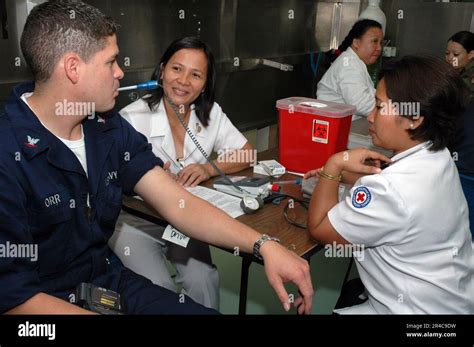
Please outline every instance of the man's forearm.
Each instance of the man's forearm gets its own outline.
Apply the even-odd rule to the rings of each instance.
[[[219,246],[230,248],[238,247],[242,252],[251,252],[255,241],[260,237],[259,233],[241,223],[238,222],[231,218],[225,213],[203,200],[195,197],[166,175],[161,168],[155,168],[147,173],[138,183],[135,188],[135,192],[154,208],[168,221],[175,227],[190,237]]]
[[[134,187],[134,191],[139,195],[175,227],[182,231],[190,237],[219,246],[233,249],[237,247],[239,252],[251,253],[255,242],[261,235],[254,230],[236,221],[223,212],[205,201],[193,196],[170,177],[158,166],[144,175]],[[270,284],[275,290],[284,307],[288,311],[290,307],[289,296],[283,284],[290,281],[296,284],[301,292],[302,298],[298,298],[295,303],[303,303],[298,309],[300,313],[311,313],[313,291],[309,271],[308,263],[276,242],[265,242],[260,249],[260,253],[264,260],[265,271]]]
[[[55,297],[44,293],[38,293],[23,303],[8,311],[4,314],[94,314],[94,312],[83,309],[77,306]]]
[[[240,251],[251,253],[252,251],[254,242],[260,237],[259,233],[230,217],[224,212],[209,203],[190,194],[185,206],[182,210],[174,211],[175,216],[171,217],[171,215],[169,220],[177,220],[173,225],[180,230],[185,231],[188,236],[199,239],[204,242],[223,247],[230,248],[238,247]]]

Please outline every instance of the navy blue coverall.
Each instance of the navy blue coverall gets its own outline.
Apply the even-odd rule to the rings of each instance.
[[[133,194],[134,185],[149,171],[163,162],[155,157],[145,137],[136,131],[115,112],[103,117],[90,117],[83,122],[83,127],[87,159],[88,176],[77,158],[67,146],[44,127],[20,97],[25,93],[34,91],[34,83],[24,83],[15,88],[0,117],[0,245],[38,245],[38,261],[23,257],[0,257],[0,314],[21,304],[36,294],[42,292],[67,300],[80,282],[87,282],[119,292],[122,296],[129,314],[205,314],[214,312],[192,301],[168,290],[157,286],[147,279],[125,268],[112,254],[106,243],[114,231],[116,221],[121,209],[122,194]]]

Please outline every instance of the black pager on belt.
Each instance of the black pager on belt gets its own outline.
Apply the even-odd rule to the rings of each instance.
[[[76,289],[76,301],[79,306],[91,311],[106,315],[116,315],[125,314],[123,304],[122,306],[120,294],[114,291],[104,288],[96,286],[90,283],[80,283]]]

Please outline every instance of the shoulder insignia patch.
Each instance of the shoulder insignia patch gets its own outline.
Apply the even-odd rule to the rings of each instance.
[[[352,203],[355,208],[363,208],[367,206],[370,203],[371,199],[371,194],[368,188],[364,186],[358,186],[354,191],[352,197]]]

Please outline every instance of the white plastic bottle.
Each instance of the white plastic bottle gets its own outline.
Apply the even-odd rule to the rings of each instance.
[[[382,27],[384,33],[385,35],[386,21],[386,17],[384,13],[380,8],[379,6],[380,4],[380,0],[369,0],[369,4],[367,8],[360,14],[359,19],[359,20],[364,19],[369,19],[374,20],[380,23]]]

